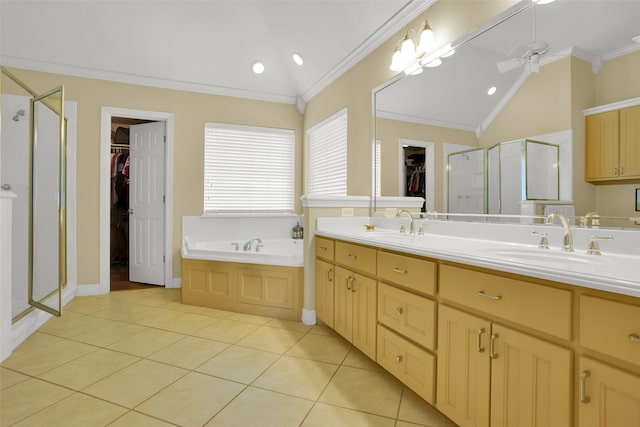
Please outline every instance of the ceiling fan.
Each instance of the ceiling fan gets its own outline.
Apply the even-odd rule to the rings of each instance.
[[[541,57],[548,53],[551,48],[547,42],[536,41],[536,23],[535,4],[532,11],[532,17],[533,37],[532,42],[527,45],[521,45],[515,48],[510,54],[510,58],[497,63],[497,68],[502,74],[524,65],[528,72],[539,72],[540,61]]]

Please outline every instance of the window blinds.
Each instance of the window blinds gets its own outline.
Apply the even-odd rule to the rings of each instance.
[[[204,195],[204,213],[261,212],[292,212],[294,207],[294,156],[295,134],[293,130],[232,125],[215,123],[205,123]]]
[[[307,170],[307,194],[322,195],[337,195],[342,196],[347,195],[347,110],[344,109],[322,122],[307,131],[308,141]]]

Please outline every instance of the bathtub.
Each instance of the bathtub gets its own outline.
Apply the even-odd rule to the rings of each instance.
[[[243,246],[250,239],[217,241],[207,240],[201,240],[188,236],[184,236],[181,252],[183,259],[191,259],[241,263],[297,267],[303,267],[303,241],[292,239],[263,239],[261,247],[256,251],[256,242],[253,242],[251,251],[244,251]]]

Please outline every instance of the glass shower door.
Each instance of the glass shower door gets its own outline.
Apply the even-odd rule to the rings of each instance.
[[[34,97],[31,102],[31,149],[30,162],[32,193],[31,198],[30,221],[29,280],[28,299],[30,305],[60,317],[62,310],[62,289],[66,284],[66,128],[64,117],[64,87],[60,86],[45,93]]]

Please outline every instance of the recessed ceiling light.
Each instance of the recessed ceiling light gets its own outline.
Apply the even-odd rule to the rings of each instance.
[[[631,39],[635,42],[640,43],[640,35],[636,36]]]
[[[547,4],[552,2],[555,0],[532,0],[534,3],[542,5],[543,4]]]
[[[259,61],[255,61],[252,65],[252,71],[256,74],[261,74],[264,72],[265,68],[264,64],[263,63]]]
[[[298,65],[303,65],[304,61],[300,54],[294,53],[292,56],[294,62]]]
[[[490,88],[487,93],[489,94],[487,95],[492,95],[496,93],[497,88],[494,86]]]

